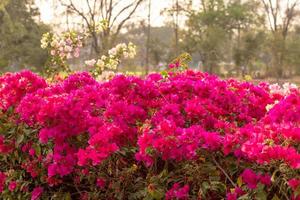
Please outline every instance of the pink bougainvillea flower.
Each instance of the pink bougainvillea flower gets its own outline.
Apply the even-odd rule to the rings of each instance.
[[[232,193],[230,192],[226,194],[226,200],[237,200],[237,198],[238,198],[236,193]]]
[[[267,174],[263,175],[259,175],[259,179],[261,183],[267,186],[270,186],[271,184],[271,176]]]
[[[2,192],[3,191],[5,186],[6,176],[4,172],[0,172],[0,192]]]
[[[180,67],[180,63],[178,60],[177,62],[169,64],[169,68],[172,69],[172,68],[176,68]]]
[[[181,188],[179,183],[175,183],[170,190],[168,190],[165,196],[166,196],[166,200],[178,199],[179,200],[187,200],[189,195],[189,185],[185,185],[182,187]]]
[[[235,189],[234,187],[234,190],[227,193],[226,195],[226,199],[229,200],[237,200],[239,196],[241,196],[245,194],[245,193],[240,187],[236,187]]]
[[[30,147],[29,154],[29,155],[34,156],[35,154],[35,149],[31,148]]]
[[[9,184],[8,189],[12,192],[16,189],[17,185],[17,182],[15,181],[11,181]]]
[[[8,115],[8,121],[29,129],[33,129],[32,134],[26,134],[20,145],[11,131],[0,136],[0,154],[6,154],[16,152],[24,158],[15,170],[23,170],[30,180],[43,180],[44,187],[59,188],[65,181],[74,180],[76,184],[81,184],[79,177],[92,177],[99,188],[113,185],[112,181],[94,177],[94,169],[103,169],[110,157],[122,155],[122,159],[118,159],[118,166],[132,164],[134,155],[139,164],[150,167],[156,163],[159,168],[163,162],[171,161],[176,169],[188,163],[211,162],[205,156],[215,152],[223,156],[224,162],[232,164],[242,167],[245,161],[249,164],[249,168],[244,170],[241,175],[243,182],[251,189],[257,188],[257,184],[272,185],[270,175],[254,172],[252,166],[259,166],[263,169],[273,163],[281,163],[286,165],[292,170],[300,169],[300,154],[298,148],[300,140],[300,92],[295,86],[286,84],[282,87],[262,83],[257,85],[233,79],[224,80],[216,76],[190,70],[176,73],[169,72],[167,78],[157,73],[151,74],[144,78],[133,76],[118,75],[106,82],[98,82],[86,72],[75,73],[66,78],[47,84],[45,80],[31,72],[7,73],[0,77],[0,117]],[[189,185],[182,186],[176,182],[166,194],[166,198],[189,199]],[[0,192],[6,187],[16,192],[13,183],[6,185],[6,175],[0,171]],[[245,192],[236,187],[233,191],[227,193],[227,199],[237,199]],[[300,183],[299,179],[292,179],[288,182],[291,189],[296,190]],[[39,187],[32,192],[33,200],[42,194],[43,188]],[[171,64],[170,68],[180,68],[180,62]],[[136,150],[127,154],[128,149]],[[142,172],[148,173],[146,169]],[[13,113],[11,118],[11,108]]]
[[[106,183],[105,179],[101,178],[97,178],[97,179],[96,183],[99,188],[102,189],[105,187]]]
[[[288,181],[288,185],[294,190],[296,190],[300,184],[300,179],[294,178],[293,178]]]
[[[259,177],[257,175],[253,170],[249,169],[245,169],[241,175],[243,182],[245,182],[250,189],[254,189],[256,188],[259,181]]]
[[[41,196],[43,192],[43,187],[35,187],[32,192],[31,195],[31,200],[38,200]]]

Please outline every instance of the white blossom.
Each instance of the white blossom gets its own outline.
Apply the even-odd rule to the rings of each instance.
[[[96,64],[96,60],[94,59],[89,60],[85,61],[85,64],[89,66],[94,66]]]

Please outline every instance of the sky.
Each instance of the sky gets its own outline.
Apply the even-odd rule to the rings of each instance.
[[[54,8],[55,6],[55,0],[36,0],[36,2],[40,10],[41,16],[41,20],[45,23],[49,24],[53,23],[57,23],[62,19],[54,15],[60,8]],[[152,10],[151,14],[152,16],[151,21],[151,25],[154,26],[162,26],[164,23],[164,16],[161,15],[161,11],[165,8],[170,7],[170,6],[174,0],[152,0]],[[142,18],[146,19],[147,17],[147,12],[146,8],[141,7],[139,11],[136,15],[137,15],[137,19]],[[76,0],[79,5],[81,1],[86,1],[82,0]],[[128,1],[126,0],[121,0],[124,1]]]

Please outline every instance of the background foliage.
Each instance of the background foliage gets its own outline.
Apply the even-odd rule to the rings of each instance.
[[[0,68],[7,70],[16,70],[24,68],[32,68],[37,70],[41,70],[46,62],[47,56],[46,52],[40,49],[40,39],[43,33],[48,31],[50,27],[36,22],[35,18],[39,15],[38,9],[30,6],[27,1],[21,0],[8,0],[6,1],[1,1],[0,8],[0,49]]]

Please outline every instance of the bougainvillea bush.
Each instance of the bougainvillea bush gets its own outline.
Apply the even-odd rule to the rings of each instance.
[[[223,80],[215,76],[200,72],[172,70],[164,75],[153,73],[144,78],[133,76],[116,75],[113,79],[105,82],[98,82],[86,72],[75,73],[63,80],[49,83],[43,78],[29,71],[3,74],[0,78],[0,183],[1,199],[93,199],[221,199],[300,199],[300,155],[299,151],[300,137],[300,92],[294,85],[287,84],[282,87],[265,83],[255,85],[251,83],[232,79]]]

